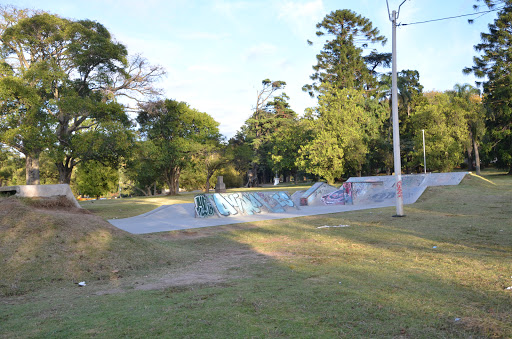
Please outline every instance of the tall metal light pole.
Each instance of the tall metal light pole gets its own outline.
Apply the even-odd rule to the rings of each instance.
[[[425,130],[423,129],[422,128],[423,144],[424,166],[424,171],[425,175],[427,173],[426,168],[426,159],[425,142]]]
[[[404,0],[400,5],[397,11],[393,10],[390,16],[390,19],[392,23],[392,110],[393,132],[394,167],[396,182],[395,186],[396,188],[396,217],[404,217],[403,198],[402,179],[401,170],[400,147],[399,129],[398,110],[397,77],[396,46],[396,29],[400,8],[407,0]],[[388,15],[389,13],[389,4],[388,6]]]

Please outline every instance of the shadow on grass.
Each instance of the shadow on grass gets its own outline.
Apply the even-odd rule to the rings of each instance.
[[[178,261],[165,268],[155,264],[153,274],[133,280],[120,291],[107,295],[96,295],[106,287],[90,284],[87,288],[48,292],[50,296],[31,298],[30,302],[9,300],[9,309],[0,309],[0,336],[82,337],[87,336],[136,337],[151,336],[217,338],[222,337],[336,337],[357,338],[380,337],[425,338],[512,337],[512,296],[503,288],[512,283],[510,224],[490,224],[493,202],[488,199],[484,209],[470,197],[480,190],[476,187],[463,188],[470,193],[457,205],[451,201],[461,194],[460,190],[439,190],[419,203],[406,208],[407,218],[392,218],[391,208],[241,224],[224,227],[160,233],[135,237],[171,251]],[[485,197],[506,203],[507,193],[497,191]],[[316,228],[325,225],[335,226],[341,224],[350,226],[341,228]],[[502,225],[507,226],[503,233],[497,233]],[[139,287],[151,285],[149,290]]]

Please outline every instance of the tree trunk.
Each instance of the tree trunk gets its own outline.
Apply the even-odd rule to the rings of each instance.
[[[209,174],[207,174],[206,182],[205,193],[209,193],[210,187],[210,181],[211,175]]]
[[[470,171],[474,170],[473,163],[473,150],[474,138],[472,133],[470,130],[469,135],[472,142],[468,145],[467,146],[468,165],[468,171]]]
[[[481,175],[481,173],[479,153],[478,147],[479,147],[474,137],[472,135],[473,143],[473,149],[475,156],[475,163],[476,173],[477,175]]]
[[[169,187],[169,191],[168,195],[178,195],[179,191],[179,184],[180,168],[178,167],[172,167],[168,172],[166,176],[166,180]]]
[[[468,170],[470,171],[474,170],[473,163],[472,148],[468,146],[467,148],[468,166]]]
[[[39,159],[39,154],[38,154],[34,156],[32,156],[26,155],[26,184],[29,185],[39,185],[40,183]]]
[[[68,167],[67,164],[60,163],[56,163],[57,168],[59,173],[59,184],[70,184],[71,177],[73,169],[73,167]]]

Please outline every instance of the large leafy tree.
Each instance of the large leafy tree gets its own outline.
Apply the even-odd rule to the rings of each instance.
[[[273,81],[266,79],[262,81],[262,88],[258,93],[257,100],[257,104],[253,113],[230,143],[238,149],[234,150],[244,159],[249,155],[250,159],[247,185],[252,186],[272,177],[272,171],[281,170],[280,166],[276,166],[275,158],[272,157],[273,147],[278,140],[280,130],[291,124],[295,124],[297,120],[297,115],[291,108],[288,102],[289,97],[284,93],[276,95],[277,91],[282,90],[286,84],[284,81]],[[249,149],[252,154],[247,154]],[[241,161],[236,160],[238,164]]]
[[[137,117],[140,128],[141,136],[146,140],[150,140],[153,146],[151,161],[164,179],[170,190],[170,195],[178,195],[179,185],[179,180],[182,169],[191,165],[192,158],[198,155],[207,146],[218,143],[221,137],[218,128],[218,123],[209,115],[191,108],[186,103],[168,99],[147,103],[142,105]]]
[[[410,117],[414,108],[415,102],[422,98],[423,87],[419,80],[419,72],[415,70],[403,70],[397,73],[398,105],[398,109],[400,125],[401,156],[403,160],[402,164],[405,165],[406,171],[409,171],[411,166],[415,161],[413,158],[414,151],[414,136],[417,132],[411,124]],[[373,150],[372,160],[378,159],[381,160],[383,165],[386,169],[387,173],[390,173],[393,164],[392,151],[392,124],[391,107],[392,99],[391,95],[392,77],[391,73],[381,75],[380,80],[379,95],[389,107],[388,112],[388,121],[384,124],[381,136]]]
[[[467,124],[467,132],[468,136],[465,143],[468,159],[468,168],[473,171],[473,163],[474,161],[476,173],[480,176],[480,145],[485,133],[485,112],[480,95],[480,91],[476,88],[468,84],[456,84],[453,90],[446,92],[451,96],[454,109],[463,111],[461,113],[465,116]]]
[[[125,110],[115,99],[120,95],[127,95],[131,92],[143,94],[155,94],[150,84],[163,73],[159,67],[150,67],[140,56],[128,60],[126,47],[115,41],[103,25],[89,20],[72,21],[45,13],[15,15],[19,10],[3,7],[0,11],[6,23],[0,37],[2,52],[0,75],[1,116],[0,135],[3,142],[25,154],[27,161],[27,184],[38,184],[38,159],[41,152],[49,151],[59,171],[59,183],[69,183],[73,168],[81,161],[95,160],[112,163],[126,150],[128,135],[126,131],[130,126]],[[19,128],[13,128],[16,121]]]
[[[413,162],[420,165],[423,161],[423,150],[422,129],[425,129],[425,137],[426,141],[425,145],[427,158],[427,167],[432,170],[443,171],[449,171],[463,162],[464,145],[468,142],[467,123],[467,119],[466,112],[452,102],[449,94],[437,92],[429,92],[424,94],[423,99],[416,104],[410,118],[410,122],[411,130],[415,132],[411,135],[414,145]]]
[[[109,166],[106,166],[99,162],[95,161],[91,161],[87,162],[81,163],[76,172],[76,184],[81,195],[95,196],[98,200],[100,196],[107,193],[113,192],[117,189],[119,180],[119,174],[117,169]]]
[[[372,24],[370,20],[350,10],[345,9],[331,12],[317,25],[317,36],[332,36],[333,38],[326,41],[321,51],[317,56],[317,63],[313,68],[315,72],[310,76],[314,83],[303,86],[303,90],[307,92],[312,96],[319,92],[320,84],[329,83],[336,89],[353,88],[367,91],[375,89],[376,83],[375,75],[378,66],[389,66],[391,55],[387,53],[377,53],[374,49],[367,55],[363,57],[363,49],[368,48],[370,44],[377,43],[385,44],[386,40]]]
[[[134,143],[132,152],[125,161],[124,168],[125,180],[124,185],[137,192],[145,195],[149,197],[152,193],[156,194],[157,188],[161,188],[163,182],[163,178],[161,170],[162,164],[158,161],[161,159],[160,154],[161,150],[150,140],[138,140]]]
[[[364,90],[348,89],[338,89],[324,85],[322,89],[323,93],[319,97],[319,103],[315,116],[311,116],[309,120],[312,133],[312,139],[300,148],[297,163],[299,167],[311,173],[322,177],[331,183],[349,171],[360,175],[368,153],[371,139],[376,138],[385,117],[386,110],[375,100],[367,98]]]
[[[463,69],[465,73],[472,73],[483,80],[484,103],[487,108],[487,127],[494,155],[497,160],[497,165],[509,169],[509,174],[512,174],[512,61],[510,57],[512,53],[512,1],[508,0],[496,1],[484,0],[485,4],[492,8],[500,4],[504,5],[498,13],[498,18],[489,26],[489,33],[481,33],[482,42],[474,47],[481,55],[474,57],[474,66]]]

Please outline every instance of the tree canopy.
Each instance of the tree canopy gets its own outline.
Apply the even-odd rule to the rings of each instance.
[[[106,28],[99,23],[89,20],[70,20],[46,13],[30,13],[5,7],[0,10],[5,23],[0,38],[2,52],[0,66],[0,137],[3,142],[25,154],[27,161],[27,183],[38,183],[38,159],[42,151],[49,151],[59,171],[59,182],[69,183],[72,170],[80,161],[97,160],[111,163],[125,152],[129,143],[130,134],[127,130],[131,126],[124,107],[115,100],[117,95],[126,95],[131,91],[148,94],[156,93],[149,85],[163,73],[160,67],[149,67],[141,57],[135,57],[130,63],[125,45],[114,40]]]
[[[184,102],[167,99],[154,102],[150,102],[142,105],[137,117],[137,122],[139,123],[141,136],[153,144],[152,156],[149,160],[154,167],[154,171],[162,176],[169,188],[171,195],[178,194],[180,173],[182,169],[191,164],[191,157],[201,152],[205,146],[218,143],[221,137],[218,128],[218,124],[212,117],[205,113],[197,111]]]
[[[348,9],[332,11],[317,26],[317,36],[334,36],[331,40],[326,41],[321,51],[317,56],[317,64],[313,66],[315,73],[310,77],[314,83],[303,86],[303,90],[313,96],[318,92],[321,85],[327,83],[338,89],[350,88],[366,90],[374,89],[376,84],[375,69],[380,65],[389,65],[391,58],[389,53],[378,53],[375,49],[366,57],[362,54],[364,48],[368,48],[370,44],[375,43],[385,44],[387,40],[372,24],[370,20]]]
[[[492,151],[497,161],[497,165],[509,169],[509,173],[512,174],[512,132],[511,128],[512,122],[512,62],[509,57],[512,52],[512,1],[496,1],[484,0],[485,4],[492,7],[501,2],[505,5],[498,13],[498,18],[489,26],[489,33],[481,33],[482,42],[476,45],[475,50],[481,54],[474,57],[474,66],[463,69],[465,73],[472,73],[482,80],[484,95],[484,102],[487,108],[487,127],[492,146]]]

